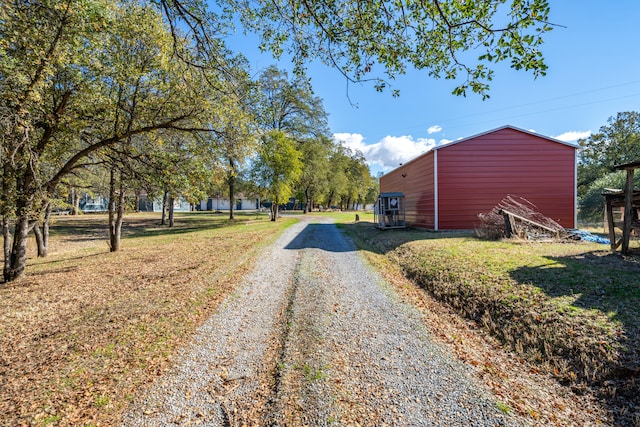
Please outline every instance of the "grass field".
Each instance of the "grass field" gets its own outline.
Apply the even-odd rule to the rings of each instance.
[[[117,425],[120,413],[136,392],[162,373],[168,366],[175,351],[213,311],[222,299],[232,291],[239,278],[248,268],[261,247],[272,240],[293,220],[285,219],[273,223],[264,215],[237,215],[237,221],[230,222],[225,216],[208,213],[177,214],[175,228],[159,226],[159,214],[130,214],[125,217],[122,251],[109,254],[107,242],[107,218],[104,214],[56,218],[52,228],[50,256],[43,259],[29,258],[26,278],[1,286],[0,291],[0,411],[3,425],[70,426]]]

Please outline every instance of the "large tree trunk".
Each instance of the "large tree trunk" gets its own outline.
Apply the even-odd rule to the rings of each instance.
[[[327,204],[326,208],[331,208],[332,205],[333,207],[333,200],[335,192],[333,191],[331,191],[328,198],[327,197],[328,206]]]
[[[120,181],[119,190],[117,211],[116,224],[115,231],[116,229],[116,241],[118,250],[119,250],[121,241],[122,227],[124,214],[125,200],[125,192],[123,179],[121,173],[120,177]]]
[[[310,210],[313,209],[313,205],[309,206],[309,202],[311,201],[311,196],[309,196],[309,189],[307,188],[305,188],[304,193],[304,209],[303,213],[307,213],[312,211]]]
[[[236,180],[235,171],[235,164],[232,158],[229,160],[231,171],[228,175],[229,195],[230,210],[229,211],[229,219],[232,220],[234,219],[234,215],[235,193],[235,184]]]
[[[44,238],[43,233],[38,223],[37,223],[33,225],[33,230],[36,242],[37,248],[37,256],[40,257],[46,257],[47,253],[47,249],[45,244],[44,242]]]
[[[11,169],[6,159],[3,159],[4,163],[3,167],[2,184],[2,193],[0,196],[0,203],[2,219],[3,239],[3,247],[4,259],[3,272],[7,272],[10,267],[11,245],[11,235],[9,219],[10,219],[9,196],[12,192],[11,187],[12,182],[10,179],[11,173],[10,175]]]
[[[51,204],[47,203],[45,208],[44,217],[42,224],[42,229],[40,229],[40,224],[37,222],[34,223],[33,229],[36,240],[37,248],[37,257],[46,257],[48,254],[49,234],[49,227],[51,215]]]
[[[5,262],[4,276],[4,280],[8,282],[15,280],[23,276],[26,265],[26,256],[29,225],[29,218],[25,208],[17,210],[21,212],[16,221],[12,248],[9,259],[9,266]]]
[[[109,232],[109,240],[110,252],[114,252],[118,250],[117,243],[119,243],[115,241],[115,237],[116,213],[116,195],[115,172],[115,168],[112,167],[110,172],[109,199],[108,210]]]
[[[12,281],[17,279],[24,275],[26,264],[26,260],[27,244],[29,228],[29,214],[30,210],[33,206],[33,193],[29,194],[31,190],[33,181],[33,176],[30,170],[26,170],[22,174],[18,174],[22,178],[16,191],[18,195],[15,207],[16,218],[12,248],[10,256],[10,262],[8,268],[4,268],[4,277],[5,281]]]
[[[116,169],[112,167],[110,178],[109,216],[109,232],[110,252],[115,252],[120,250],[121,242],[121,234],[124,210],[124,188],[121,173],[118,180],[116,177]],[[116,181],[119,181],[119,185],[116,188]]]
[[[173,227],[174,225],[174,200],[173,196],[169,196],[168,199],[168,211],[169,223],[169,227]]]
[[[279,212],[278,199],[276,198],[272,203],[270,212],[271,220],[272,221],[276,221],[278,217]]]
[[[165,190],[162,201],[162,208],[161,221],[161,225],[166,225],[166,219],[167,205],[168,195],[168,191]]]
[[[80,202],[80,198],[76,188],[72,186],[71,191],[71,203],[72,207],[71,211],[71,215],[78,215],[80,212],[79,204]]]

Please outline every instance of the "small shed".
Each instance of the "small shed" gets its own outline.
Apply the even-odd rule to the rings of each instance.
[[[374,207],[374,222],[376,227],[380,229],[405,228],[406,224],[404,194],[400,192],[386,192],[380,194]]]
[[[489,212],[508,195],[515,195],[525,199],[536,206],[537,211],[566,228],[575,228],[577,208],[576,182],[577,178],[577,146],[569,143],[511,126],[504,127],[438,146],[381,177],[380,192],[402,192],[405,196],[406,225],[435,230],[470,230],[478,226],[478,214]]]

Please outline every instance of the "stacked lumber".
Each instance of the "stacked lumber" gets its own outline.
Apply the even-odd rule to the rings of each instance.
[[[540,213],[532,203],[525,199],[514,195],[508,195],[488,213],[479,213],[480,225],[476,229],[476,234],[480,237],[498,239],[504,237],[516,237],[529,240],[550,240],[561,239],[565,234],[565,229],[554,220]]]

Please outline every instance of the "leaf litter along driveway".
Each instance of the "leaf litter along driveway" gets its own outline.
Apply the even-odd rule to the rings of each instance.
[[[498,407],[473,380],[459,361],[431,341],[415,310],[401,302],[356,251],[351,241],[327,220],[304,216],[300,222],[286,230],[276,243],[266,249],[252,272],[246,276],[240,290],[227,299],[216,313],[201,326],[190,344],[183,349],[169,373],[158,379],[145,394],[137,397],[122,423],[127,426],[186,425],[219,426],[253,425],[320,426],[333,425],[394,426],[488,426],[522,424],[500,411]]]

